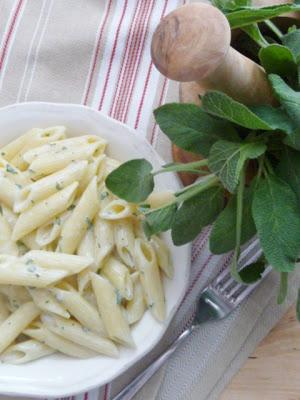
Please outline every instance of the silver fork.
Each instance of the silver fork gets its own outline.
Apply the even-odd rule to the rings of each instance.
[[[113,400],[131,400],[134,396],[171,356],[180,345],[200,324],[214,320],[220,320],[226,317],[242,303],[253,291],[257,287],[261,281],[251,285],[244,285],[237,282],[232,278],[228,267],[211,282],[200,294],[197,304],[196,314],[190,327],[185,330],[167,349],[164,353],[157,358],[143,371],[126,386]],[[261,251],[258,241],[256,239],[242,255],[240,261],[240,266],[242,267],[256,260],[261,255]],[[270,272],[271,268],[269,266],[264,272],[262,279]]]

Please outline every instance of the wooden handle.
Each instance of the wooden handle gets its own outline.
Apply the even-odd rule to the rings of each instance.
[[[151,50],[153,62],[160,72],[171,79],[183,82],[195,81],[206,90],[211,89],[223,91],[232,97],[247,104],[259,104],[274,103],[271,89],[264,71],[260,66],[230,47],[231,33],[229,24],[225,16],[215,7],[201,3],[189,4],[179,8],[165,17],[158,26],[153,36]]]

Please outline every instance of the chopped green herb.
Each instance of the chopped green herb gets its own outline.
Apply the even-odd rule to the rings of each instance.
[[[56,188],[58,191],[63,189],[63,188],[59,182],[56,183]]]
[[[7,154],[5,152],[1,152],[1,156],[5,157],[4,156]]]
[[[24,264],[29,265],[34,263],[34,260],[33,259],[29,259],[25,261],[27,262]]]
[[[9,173],[14,174],[18,174],[18,173],[11,165],[7,164],[6,167],[6,171]]]
[[[31,265],[31,266],[27,268],[27,271],[33,273],[35,272],[37,268],[36,267],[35,265]],[[37,273],[36,276],[38,275]]]
[[[154,302],[153,302],[149,304],[148,307],[149,309],[153,308],[154,304]]]
[[[1,204],[0,207],[0,214],[3,215],[3,210]]]
[[[86,217],[86,223],[88,227],[88,229],[92,229],[93,227],[93,223],[89,217]]]
[[[77,205],[73,204],[69,206],[67,210],[69,211],[73,210],[76,206]]]
[[[102,192],[101,192],[100,196],[100,200],[104,200],[105,198],[109,196],[109,193],[106,191]]]
[[[63,145],[62,150],[67,150],[67,148],[68,147],[64,146]]]
[[[22,189],[23,186],[19,184],[15,183],[17,184],[15,184],[17,188]]]
[[[55,224],[60,226],[61,225],[61,221],[60,217],[56,217],[54,221],[54,225]]]
[[[122,301],[122,297],[120,293],[119,289],[115,289],[116,300],[116,304],[120,305]]]

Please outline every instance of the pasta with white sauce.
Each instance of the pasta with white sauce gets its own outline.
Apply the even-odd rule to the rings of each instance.
[[[34,128],[0,148],[0,362],[18,365],[36,360],[59,352],[71,357],[82,358],[107,356],[119,357],[119,346],[135,347],[131,328],[141,320],[148,309],[154,318],[161,322],[165,317],[166,311],[163,280],[173,277],[174,273],[167,246],[161,238],[154,236],[148,240],[142,229],[142,216],[137,206],[115,196],[105,187],[105,179],[121,163],[105,153],[107,141],[96,135],[87,135],[67,137],[64,125],[45,128]]]

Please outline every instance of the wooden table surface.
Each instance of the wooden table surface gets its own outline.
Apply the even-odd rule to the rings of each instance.
[[[300,400],[300,325],[295,316],[295,309],[293,306],[278,323],[269,334],[261,343],[232,381],[221,396],[220,400]]]

